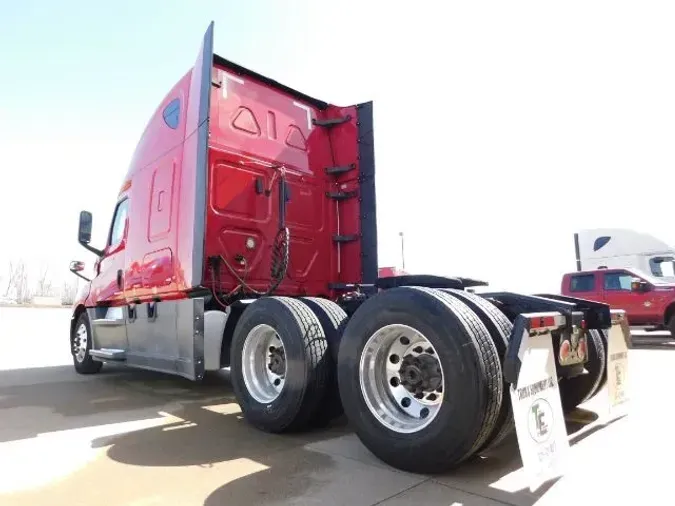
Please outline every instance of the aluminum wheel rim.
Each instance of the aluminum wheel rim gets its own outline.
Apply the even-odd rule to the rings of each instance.
[[[286,372],[285,350],[283,342],[273,327],[265,324],[261,324],[253,328],[246,337],[242,352],[242,374],[245,385],[250,395],[259,403],[266,404],[273,402],[280,394],[284,387]],[[283,355],[283,370],[279,370],[279,354]]]
[[[427,427],[435,418],[440,410],[443,398],[444,374],[435,348],[423,334],[411,327],[399,324],[393,324],[381,328],[368,339],[361,355],[359,366],[359,378],[362,395],[370,411],[381,424],[398,433],[415,433]],[[424,361],[430,363],[430,357],[435,359],[440,375],[440,388],[426,392],[422,398],[417,397],[405,387],[400,373],[402,362],[405,357],[412,357],[416,360],[425,354]],[[438,377],[434,375],[434,382],[438,381]]]
[[[75,339],[73,345],[75,357],[78,362],[83,362],[86,357],[87,352],[88,336],[86,325],[83,322],[78,328],[76,332]]]

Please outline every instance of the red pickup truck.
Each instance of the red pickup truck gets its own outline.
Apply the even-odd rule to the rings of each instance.
[[[655,277],[634,268],[612,268],[568,273],[563,276],[561,294],[606,303],[613,309],[621,308],[625,310],[630,324],[637,326],[654,326],[658,328],[668,328],[675,336],[675,283],[666,281]]]

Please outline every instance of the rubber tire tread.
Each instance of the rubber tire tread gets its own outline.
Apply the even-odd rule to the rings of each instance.
[[[587,401],[598,391],[598,387],[601,383],[603,371],[606,370],[606,355],[604,346],[602,343],[602,338],[598,330],[594,329],[590,329],[588,333],[589,340],[587,338],[588,360],[586,366],[588,373],[570,378],[562,378],[559,384],[562,407],[565,413],[572,411],[579,405]]]
[[[333,420],[341,416],[344,412],[341,401],[337,379],[337,370],[336,366],[340,340],[345,326],[348,320],[348,314],[337,304],[330,300],[317,297],[301,297],[301,301],[308,306],[317,317],[321,324],[325,334],[330,357],[329,366],[329,371],[326,390],[320,406],[310,423],[313,427],[322,428],[326,426]]]
[[[414,287],[438,298],[448,305],[455,314],[460,315],[466,328],[471,334],[478,351],[479,363],[482,371],[485,375],[487,386],[487,403],[485,415],[480,431],[470,450],[462,460],[469,458],[477,452],[488,440],[495,428],[504,399],[504,385],[501,364],[498,350],[488,329],[475,311],[464,302],[438,289]]]
[[[462,302],[438,290],[415,287],[398,287],[383,291],[369,298],[356,310],[347,323],[341,343],[338,361],[338,380],[345,413],[361,442],[382,461],[398,469],[410,472],[434,474],[449,471],[470,456],[489,434],[498,413],[502,382],[498,355],[488,331],[475,314]],[[444,401],[437,415],[425,428],[413,433],[402,433],[391,429],[373,415],[366,402],[360,387],[359,368],[360,358],[368,340],[379,329],[392,324],[402,324],[415,328],[429,339],[436,350],[444,370],[444,396],[452,402]]]
[[[103,362],[94,360],[89,354],[89,352],[92,348],[93,336],[89,319],[86,311],[84,311],[79,315],[70,337],[71,351],[74,367],[77,373],[85,375],[94,374],[98,373],[101,369],[103,365]],[[83,322],[85,324],[87,331],[87,347],[85,359],[80,364],[77,360],[73,351],[73,343],[77,330]]]
[[[489,331],[499,355],[500,364],[503,368],[506,351],[513,328],[511,321],[494,305],[480,296],[463,290],[453,289],[444,289],[443,291],[461,300],[475,312]],[[509,436],[515,433],[515,424],[509,392],[510,386],[507,382],[503,380],[503,399],[495,427],[482,447],[478,449],[478,453],[490,451],[498,446]]]
[[[329,359],[326,339],[319,320],[309,307],[297,299],[276,296],[261,298],[250,304],[244,311],[235,328],[231,345],[231,379],[235,396],[247,421],[260,430],[273,433],[297,432],[308,428],[314,415],[319,408],[326,389],[329,375]],[[243,344],[250,330],[258,324],[265,323],[280,331],[274,324],[275,319],[283,322],[291,332],[280,336],[284,345],[287,361],[305,364],[304,375],[293,375],[293,381],[298,381],[296,385],[291,385],[291,376],[287,368],[286,383],[279,396],[269,404],[258,403],[247,391],[241,370]],[[302,348],[302,353],[295,352]]]
[[[609,358],[608,351],[608,334],[609,330],[602,329],[599,330],[601,337],[605,356],[607,362]],[[607,366],[603,370],[601,378],[598,386],[596,390],[589,399],[593,397],[599,393],[605,386],[607,382]]]

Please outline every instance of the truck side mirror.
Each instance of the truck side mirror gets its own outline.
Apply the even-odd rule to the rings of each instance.
[[[84,262],[80,261],[71,261],[70,264],[69,269],[72,273],[86,281],[90,281],[90,279],[81,274],[80,273],[84,270],[85,266]]]
[[[649,291],[649,286],[647,282],[643,280],[635,279],[631,282],[631,291],[636,292],[640,292],[640,293]]]
[[[78,242],[84,247],[95,254],[99,257],[103,255],[103,251],[97,249],[89,245],[91,239],[93,218],[91,213],[87,211],[81,211],[79,219],[78,238]]]
[[[81,244],[88,244],[91,240],[93,217],[91,213],[87,211],[81,211],[79,219],[78,242]]]
[[[84,262],[80,261],[71,261],[70,264],[70,271],[73,272],[80,272],[84,270],[85,266]]]

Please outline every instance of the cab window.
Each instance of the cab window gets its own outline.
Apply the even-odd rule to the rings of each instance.
[[[632,275],[625,272],[616,272],[614,273],[605,273],[604,278],[604,289],[607,291],[630,291],[633,277]]]
[[[113,218],[108,244],[108,248],[113,248],[119,245],[124,236],[128,213],[128,198],[118,203]]]
[[[582,275],[575,275],[571,277],[570,288],[570,292],[589,292],[594,291],[595,285],[595,274],[584,274]]]

